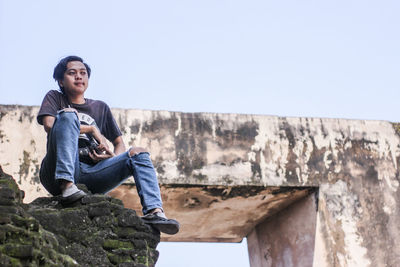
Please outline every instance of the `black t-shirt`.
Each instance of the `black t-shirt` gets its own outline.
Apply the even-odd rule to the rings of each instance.
[[[114,141],[117,137],[122,135],[122,134],[107,104],[102,101],[89,99],[85,99],[85,104],[69,104],[66,96],[57,90],[50,90],[44,98],[37,117],[37,120],[39,124],[43,125],[43,117],[48,115],[56,117],[58,111],[65,108],[69,107],[75,108],[78,112],[78,116],[80,120],[81,124],[92,125],[96,125],[104,136],[110,141]]]

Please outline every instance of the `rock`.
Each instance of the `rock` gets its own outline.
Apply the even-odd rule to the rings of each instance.
[[[59,203],[59,197],[41,197],[28,204],[22,204],[24,194],[18,187],[13,178],[3,172],[0,165],[0,266],[117,266],[154,266],[158,258],[157,246],[160,241],[160,232],[143,223],[133,210],[124,208],[121,201],[105,195],[93,195],[89,194],[71,207],[63,208]]]

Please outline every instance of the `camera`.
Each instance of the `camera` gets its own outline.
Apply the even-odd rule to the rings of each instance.
[[[80,134],[78,141],[79,160],[82,162],[93,165],[95,163],[92,159],[89,154],[91,152],[96,151],[96,153],[100,153],[101,152],[97,149],[99,145],[99,144],[96,139],[92,136],[88,134]]]

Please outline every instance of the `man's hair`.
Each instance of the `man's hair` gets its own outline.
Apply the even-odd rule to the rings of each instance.
[[[72,61],[78,61],[83,63],[86,68],[89,79],[91,74],[91,69],[88,64],[83,61],[83,59],[77,56],[69,56],[60,60],[60,62],[55,66],[53,74],[53,78],[58,82],[63,80],[65,71],[66,73],[67,68],[67,64]],[[65,93],[63,88],[59,85],[60,89],[63,92],[61,93]]]

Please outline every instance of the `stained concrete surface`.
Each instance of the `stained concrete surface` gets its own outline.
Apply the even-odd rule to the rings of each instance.
[[[317,195],[315,194],[310,194],[294,203],[273,216],[268,218],[257,225],[247,237],[249,257],[251,267],[290,266],[299,266],[304,267],[313,266],[314,251],[315,245],[315,239],[317,216]]]
[[[113,109],[113,113],[122,130],[125,142],[130,145],[146,147],[150,150],[163,190],[173,190],[166,185],[197,186],[221,186],[227,188],[239,186],[281,187],[319,187],[319,196],[315,238],[314,266],[395,266],[400,260],[399,187],[400,139],[398,124],[382,121],[310,118],[291,118],[255,115],[196,113],[186,113],[159,111]],[[46,141],[45,131],[34,121],[39,107],[13,106],[0,106],[0,158],[4,171],[11,174],[26,193],[25,201],[29,201],[46,194],[39,182],[38,176],[39,164],[45,153]],[[186,205],[196,205],[198,196],[196,190],[183,189],[180,198],[187,197],[186,193],[194,195],[188,197]],[[188,211],[183,208],[174,211],[172,203],[167,213],[183,218]],[[197,229],[191,228],[193,241],[198,239]],[[228,238],[225,234],[214,238]],[[199,215],[205,210],[198,208]],[[127,188],[133,183],[129,179]],[[185,231],[186,239],[191,236]],[[164,200],[168,207],[170,200]],[[130,194],[119,192],[121,196]],[[179,199],[178,195],[169,199]],[[169,197],[169,192],[163,196]],[[258,209],[262,214],[264,209]]]
[[[291,188],[244,186],[238,187],[162,185],[161,187],[162,197],[165,204],[164,209],[169,217],[178,219],[182,226],[179,233],[172,236],[162,234],[162,241],[205,242],[239,242],[251,232],[253,228],[268,217],[272,216],[292,203],[297,201],[315,190],[315,188]],[[137,195],[135,186],[130,185],[123,185],[112,191],[109,195],[123,200],[126,207],[136,210],[141,210],[140,200]]]

